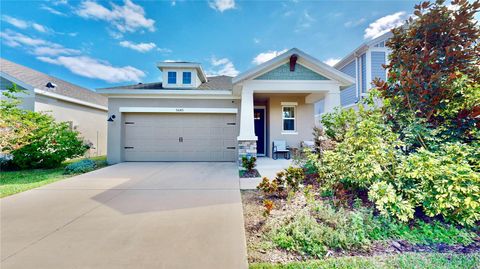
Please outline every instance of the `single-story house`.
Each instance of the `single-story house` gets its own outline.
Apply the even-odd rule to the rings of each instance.
[[[89,156],[95,156],[106,155],[107,151],[107,98],[90,90],[65,81],[4,59],[0,57],[0,98],[4,98],[1,92],[15,84],[26,92],[18,95],[22,100],[21,108],[37,112],[44,112],[51,115],[59,122],[68,122],[72,129],[79,131],[86,143],[90,143],[92,146],[88,153]]]
[[[328,112],[341,105],[341,91],[355,84],[355,78],[332,67],[298,49],[294,48],[235,77],[219,76],[207,77],[200,63],[186,62],[161,62],[156,64],[162,73],[162,82],[97,89],[97,92],[108,96],[108,112],[110,119],[108,126],[108,163],[115,163],[129,161],[235,161],[248,154],[255,156],[272,156],[272,140],[284,140],[290,146],[299,148],[301,141],[312,140],[312,129],[315,125],[315,103],[322,102],[324,112]]]

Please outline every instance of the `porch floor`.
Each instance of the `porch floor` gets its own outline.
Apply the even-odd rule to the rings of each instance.
[[[268,177],[266,178],[272,179],[275,177],[276,173],[280,171],[289,167],[292,163],[292,159],[287,160],[279,156],[280,157],[276,160],[269,157],[258,157],[256,169],[258,170],[261,176],[260,178],[240,178],[240,189],[245,190],[250,190],[255,189],[261,181],[263,177]]]

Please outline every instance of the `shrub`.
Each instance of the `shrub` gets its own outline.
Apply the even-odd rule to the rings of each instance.
[[[12,163],[22,169],[33,168],[51,168],[60,166],[62,162],[69,158],[82,156],[88,148],[81,139],[78,132],[70,130],[68,123],[59,123],[55,122],[54,118],[46,114],[20,109],[17,107],[18,101],[14,95],[19,91],[14,87],[4,92],[6,99],[1,101],[0,112],[0,124],[2,153],[13,155]]]
[[[243,156],[242,159],[242,167],[246,169],[247,171],[251,171],[255,168],[256,164],[256,157],[248,156]]]
[[[359,104],[359,111],[352,113],[356,118],[349,127],[344,130],[343,139],[336,146],[333,150],[325,151],[322,157],[317,163],[317,167],[321,182],[324,188],[333,188],[340,183],[351,189],[365,189],[375,182],[385,179],[393,177],[397,154],[398,149],[401,145],[397,135],[385,123],[380,109],[373,106],[373,99],[376,93],[372,92],[371,96],[366,100],[365,104]],[[342,112],[337,111],[327,115],[330,119],[343,118]]]
[[[275,206],[273,201],[271,200],[265,199],[263,202],[264,208],[265,208],[264,212],[264,216],[266,216],[270,215],[271,211],[273,210]]]
[[[305,179],[305,175],[303,169],[299,167],[290,167],[277,173],[276,178],[270,181],[268,178],[264,177],[261,183],[256,188],[260,190],[266,195],[276,195],[280,197],[286,197],[289,191],[297,192],[302,185]]]
[[[93,171],[97,166],[95,161],[89,159],[85,159],[83,160],[77,161],[70,164],[65,167],[64,174],[76,174],[85,173],[91,171]]]

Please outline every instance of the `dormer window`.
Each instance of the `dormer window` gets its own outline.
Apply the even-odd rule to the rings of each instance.
[[[176,84],[177,82],[177,73],[175,72],[168,72],[168,84]]]
[[[193,73],[189,72],[183,72],[183,78],[182,80],[183,84],[190,85],[191,83],[191,74]]]

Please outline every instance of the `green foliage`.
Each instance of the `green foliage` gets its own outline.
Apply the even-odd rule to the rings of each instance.
[[[459,229],[452,225],[444,224],[436,221],[429,223],[418,221],[408,224],[395,219],[381,216],[374,216],[372,209],[363,207],[358,201],[352,210],[341,207],[335,207],[327,202],[310,198],[305,195],[305,200],[294,200],[294,204],[278,210],[283,213],[280,217],[268,219],[266,225],[268,231],[267,237],[277,247],[302,254],[307,256],[322,257],[329,251],[348,250],[368,250],[374,241],[404,240],[412,244],[424,244],[441,243],[450,245],[459,244],[467,245],[472,243],[477,236],[474,232],[464,229]],[[300,208],[296,207],[300,203]]]
[[[261,183],[256,188],[260,190],[266,195],[276,195],[280,197],[285,197],[290,192],[297,192],[302,185],[305,179],[305,175],[303,169],[299,167],[292,167],[292,166],[282,171],[278,172],[275,178],[271,182],[268,178],[264,177]]]
[[[393,215],[404,221],[413,218],[413,207],[421,207],[428,216],[434,216],[441,215],[445,220],[469,226],[480,220],[480,175],[478,169],[478,148],[459,143],[446,143],[440,150],[433,152],[422,149],[403,158],[397,169],[397,176],[391,183],[379,182],[373,185],[368,196],[374,201],[381,213]]]
[[[270,231],[267,235],[277,247],[307,255],[317,257],[321,257],[326,254],[329,250],[346,250],[355,248],[366,249],[372,243],[368,238],[367,230],[363,229],[370,216],[357,212],[347,211],[342,208],[336,209],[329,205],[320,201],[310,200],[305,208],[295,211],[293,215],[288,215],[281,219],[270,220],[268,224]]]
[[[355,122],[357,117],[354,108],[347,109],[335,108],[334,112],[323,115],[321,119],[321,123],[325,129],[325,134],[331,139],[336,142],[340,142],[344,140],[347,131]]]
[[[324,187],[331,188],[336,184],[342,183],[355,189],[362,188],[367,188],[373,183],[382,179],[394,177],[394,172],[396,164],[396,157],[398,149],[401,145],[397,135],[393,133],[390,127],[385,124],[380,109],[372,106],[373,94],[371,99],[364,104],[359,104],[359,112],[353,111],[348,126],[343,131],[342,139],[333,150],[325,151],[322,158],[318,163],[317,168]],[[338,111],[326,115],[329,119],[344,118],[342,112]]]
[[[387,82],[377,80],[376,85],[380,90],[385,101],[385,112],[391,122],[395,124],[396,130],[400,133],[412,123],[412,119],[422,119],[427,128],[443,128],[449,135],[449,139],[454,139],[465,141],[471,140],[471,132],[478,128],[480,123],[480,103],[478,98],[478,81],[480,81],[480,46],[480,28],[474,17],[480,8],[480,2],[474,1],[459,0],[451,2],[452,8],[447,7],[441,0],[434,3],[427,2],[415,6],[415,19],[411,18],[402,26],[392,30],[393,36],[385,45],[391,49],[389,58]],[[417,143],[411,147],[426,147],[421,133],[417,133]]]
[[[79,133],[71,130],[67,123],[59,123],[55,122],[54,118],[46,114],[21,109],[17,107],[18,99],[14,96],[18,91],[15,86],[4,92],[4,94],[8,99],[2,100],[0,110],[0,124],[1,136],[0,145],[3,153],[13,155],[12,163],[22,169],[33,168],[51,168],[60,166],[61,163],[67,159],[82,156],[88,148],[79,137]]]
[[[242,167],[246,169],[247,171],[251,171],[255,168],[256,164],[256,157],[247,156],[243,156],[242,159]]]
[[[480,262],[480,254],[476,253],[475,254],[427,253],[405,253],[397,255],[375,256],[338,257],[318,260],[313,260],[301,262],[294,262],[285,264],[271,263],[259,263],[250,265],[249,269],[351,269],[355,268],[370,269],[412,269],[416,268],[435,269],[470,269],[475,268]]]
[[[64,173],[67,174],[77,174],[89,172],[94,170],[97,166],[95,161],[89,159],[85,159],[83,160],[77,161],[70,164],[65,167],[65,169]]]
[[[411,225],[388,218],[376,217],[368,231],[368,236],[373,240],[389,240],[393,239],[400,240],[405,240],[412,244],[418,244],[425,245],[439,243],[450,245],[460,244],[465,245],[471,244],[477,236],[474,232],[467,229],[459,229],[452,225],[445,224],[435,221],[431,223],[427,223],[422,221],[418,221]]]

